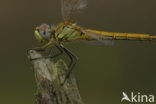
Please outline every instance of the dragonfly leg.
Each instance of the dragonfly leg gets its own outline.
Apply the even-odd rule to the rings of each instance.
[[[46,57],[50,57],[52,59],[59,56],[63,54],[63,49],[59,46],[55,44],[54,45],[59,51],[60,52],[52,56],[49,54],[51,54],[52,48],[51,48],[48,56]]]
[[[32,50],[39,51],[37,52],[42,52],[46,50],[46,49],[42,47],[39,47],[35,48],[27,50],[27,54],[28,53]],[[43,57],[38,58],[30,59],[30,61],[37,60],[37,59],[41,59]]]
[[[29,49],[28,48],[27,53],[32,50],[39,51],[45,51],[45,48],[41,47],[37,47],[35,48]]]
[[[44,58],[51,58],[51,59],[59,56],[63,53],[63,49],[58,46],[59,45],[54,45],[59,51],[60,52],[56,54],[52,56],[51,57],[52,48],[51,46],[48,54],[48,56],[44,56],[39,58],[31,59],[32,60],[30,61],[39,59]],[[40,48],[29,49],[28,51],[33,50],[40,52],[42,51],[46,51],[46,49],[41,47],[42,48],[38,47]]]
[[[77,60],[77,57],[71,52],[67,49],[63,47],[62,48],[67,55],[69,56],[70,60],[71,60],[69,65],[68,66],[69,70],[62,84],[60,85],[64,85],[64,84],[68,78],[69,78],[71,73],[73,69],[76,64]]]
[[[53,45],[59,50],[59,53],[55,54],[57,55],[52,56],[50,55],[52,51],[52,48],[50,48],[50,51],[47,57],[46,55],[45,58],[54,58],[59,56],[63,54],[64,51],[70,59],[71,60],[68,66],[69,70],[67,73],[67,74],[62,84],[60,85],[64,85],[64,84],[68,78],[69,78],[72,71],[77,61],[77,57],[71,52],[67,49],[62,46],[60,46],[56,44]],[[47,49],[40,47],[42,48],[36,48],[28,50],[28,51],[33,50],[40,51],[44,51]],[[36,59],[31,59],[31,61],[34,60],[41,59],[39,58],[34,58]],[[41,58],[43,58],[42,56]]]
[[[67,49],[62,46],[60,46],[56,44],[54,44],[56,48],[60,51],[59,53],[53,56],[50,56],[50,55],[46,57],[53,58],[58,57],[58,56],[63,54],[64,51],[66,54],[70,59],[71,60],[68,66],[69,70],[67,73],[67,74],[62,84],[60,85],[64,85],[64,84],[69,77],[77,61],[77,57],[71,52]],[[49,55],[51,53],[50,51]]]

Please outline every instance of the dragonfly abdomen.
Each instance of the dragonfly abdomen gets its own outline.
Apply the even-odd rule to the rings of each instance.
[[[156,41],[156,36],[151,35],[147,34],[136,34],[126,33],[122,33],[108,32],[93,30],[87,29],[89,30],[86,31],[91,32],[96,34],[96,39],[98,36],[99,39],[103,39],[118,40],[134,40],[149,41]]]

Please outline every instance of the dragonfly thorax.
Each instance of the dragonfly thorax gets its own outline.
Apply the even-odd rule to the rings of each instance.
[[[56,29],[55,30],[55,34],[54,38],[56,42],[62,43],[71,41],[80,39],[83,34],[81,30],[80,31],[79,27],[73,24],[60,23]]]

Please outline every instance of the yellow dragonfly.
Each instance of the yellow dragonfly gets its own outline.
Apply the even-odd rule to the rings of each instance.
[[[74,16],[81,10],[87,6],[87,0],[61,0],[62,5],[62,16],[64,20],[64,22],[58,24],[56,27],[47,25],[48,24],[43,24],[38,27],[36,27],[34,34],[38,41],[45,44],[44,46],[39,48],[35,48],[35,50],[40,51],[44,51],[48,49],[50,48],[48,47],[55,46],[59,51],[59,53],[53,56],[49,55],[47,57],[53,58],[62,55],[62,53],[64,53],[68,55],[71,61],[70,62],[68,68],[69,66],[69,71],[65,79],[64,83],[69,76],[76,63],[77,59],[75,55],[63,46],[64,44],[64,43],[78,40],[91,41],[98,41],[102,43],[103,44],[107,44],[112,40],[122,40],[149,41],[154,41],[156,40],[156,36],[154,36],[147,34],[140,34],[134,33],[136,34],[126,33],[120,33],[110,32],[100,31],[89,29],[85,29],[81,27],[77,26],[74,20]]]

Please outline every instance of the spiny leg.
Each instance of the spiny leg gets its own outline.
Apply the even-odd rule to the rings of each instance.
[[[77,57],[67,49],[61,46],[64,51],[69,57],[71,61],[69,65],[68,66],[69,70],[62,84],[60,85],[64,85],[64,84],[68,78],[69,78],[72,71],[77,61]]]
[[[64,85],[64,84],[69,77],[77,61],[77,58],[74,54],[64,47],[59,45],[55,43],[54,45],[60,52],[57,54],[53,56],[50,56],[51,52],[51,50],[50,48],[49,56],[46,57],[49,58],[47,57],[52,58],[54,58],[59,56],[63,54],[64,51],[70,59],[71,60],[68,66],[69,70],[67,73],[67,74],[62,84],[60,85]]]
[[[52,45],[50,48],[49,52],[47,56],[44,56],[39,58],[31,59],[32,60],[30,61],[39,59],[44,58],[51,58],[52,59],[57,57],[61,55],[62,53],[63,55],[63,49],[62,49],[57,45],[56,44],[54,45],[59,51],[60,52],[52,56],[51,54],[52,52]],[[40,47],[38,48],[31,49],[28,51],[33,50],[40,52],[46,51],[46,49],[44,48]]]
[[[49,41],[48,43],[41,47],[33,48],[34,49],[29,49],[27,52],[31,51],[29,50],[34,50],[39,52],[43,51],[47,51],[45,50],[48,49],[51,45],[52,47],[53,41]],[[31,61],[34,60],[44,58],[42,57],[39,58],[31,59]],[[50,49],[50,51],[51,51],[51,50]]]
[[[28,48],[27,53],[32,50],[39,51],[39,52],[44,51],[45,51],[45,48],[41,47],[37,47],[35,48],[29,49]]]
[[[54,45],[59,51],[59,53],[53,56],[50,56],[51,51],[50,50],[49,56],[46,57],[53,58],[57,57],[63,54],[64,51],[66,54],[70,59],[71,60],[68,66],[69,70],[69,72],[67,74],[66,79],[70,76],[70,72],[71,73],[73,68],[74,68],[75,65],[77,60],[76,56],[67,49],[62,46],[58,45],[59,44],[54,44]]]
[[[69,70],[62,84],[60,85],[64,85],[64,84],[69,77],[77,61],[77,57],[67,49],[62,46],[60,46],[56,44],[53,45],[59,50],[59,53],[53,56],[50,55],[52,50],[52,48],[50,48],[50,51],[47,57],[46,55],[45,58],[54,58],[60,56],[62,54],[63,54],[64,51],[70,59],[71,60],[69,65],[68,66]],[[29,49],[32,50],[41,51],[45,51],[46,49],[42,47],[41,48]],[[37,59],[30,59],[32,60],[41,59],[39,58],[35,58]],[[40,57],[42,58],[44,57]]]
[[[42,47],[39,47],[35,48],[27,50],[27,54],[28,53],[32,50],[34,50],[38,52],[42,52],[46,50],[46,49]],[[41,59],[43,57],[38,58],[30,59],[30,61],[37,60],[37,59]]]
[[[52,59],[57,57],[63,54],[63,49],[56,44],[53,45],[59,50],[59,53],[55,54],[56,55],[51,56],[52,48],[51,48],[49,53],[47,57],[46,55],[46,58],[51,58]]]
[[[28,50],[27,53],[31,50],[34,50],[39,52],[43,51],[41,52],[46,51],[47,48],[48,50],[48,46],[49,48],[52,44],[52,41],[49,41],[48,43],[41,47],[39,47],[31,49]],[[42,58],[44,57],[39,57],[41,58],[30,59],[30,61],[35,60]]]

